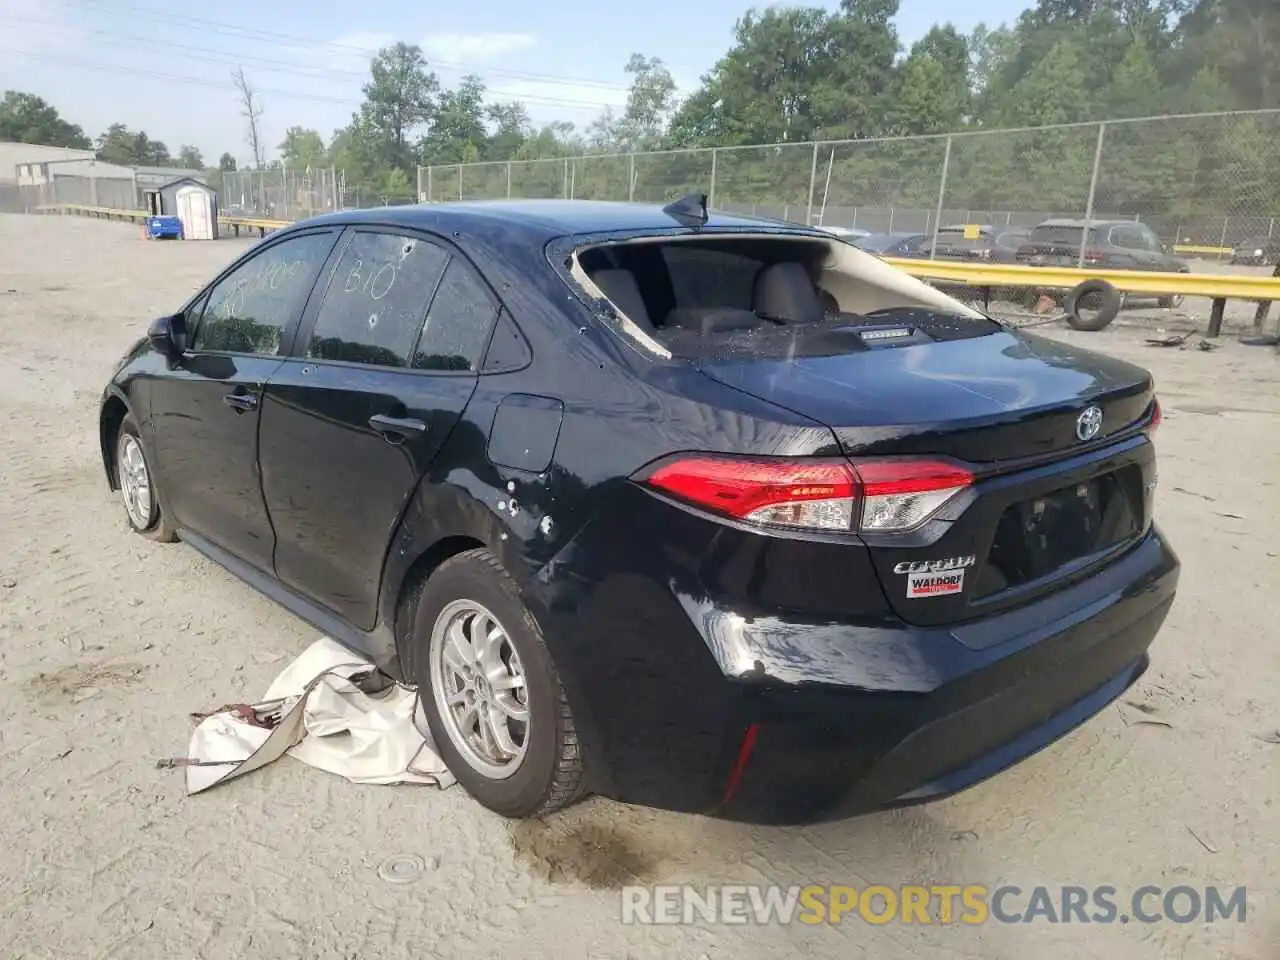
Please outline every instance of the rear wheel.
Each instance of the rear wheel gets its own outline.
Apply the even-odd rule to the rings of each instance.
[[[540,817],[575,802],[586,791],[583,766],[571,709],[538,625],[521,598],[515,582],[491,553],[475,548],[444,562],[418,590],[409,606],[420,702],[437,750],[464,789],[489,810],[510,818]]]
[[[1172,295],[1159,298],[1159,306],[1162,308],[1173,309],[1181,306],[1184,301],[1184,295]]]
[[[129,525],[133,531],[144,537],[160,542],[173,542],[177,540],[176,532],[160,505],[150,460],[147,456],[139,430],[131,414],[126,414],[121,423],[116,442],[116,478]]]

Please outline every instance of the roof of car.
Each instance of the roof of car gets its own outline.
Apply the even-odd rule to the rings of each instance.
[[[450,231],[521,230],[533,237],[548,240],[565,235],[657,230],[681,226],[659,204],[557,199],[552,200],[456,201],[441,203],[380,207],[329,214],[302,221],[298,225],[370,223]],[[726,229],[780,229],[807,230],[801,225],[759,217],[712,212],[706,227]]]
[[[1071,228],[1082,229],[1086,226],[1086,221],[1082,219],[1062,218],[1052,218],[1037,224],[1035,229],[1046,228]],[[1087,222],[1090,227],[1108,227],[1125,225],[1130,226],[1143,226],[1139,221],[1125,220],[1093,220]]]

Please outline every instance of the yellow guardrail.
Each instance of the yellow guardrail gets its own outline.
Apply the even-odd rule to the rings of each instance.
[[[1070,289],[1087,280],[1104,280],[1122,292],[1206,297],[1216,299],[1280,300],[1280,278],[1233,274],[1175,273],[1123,270],[973,263],[963,261],[929,260],[905,258],[884,258],[886,262],[919,278],[980,287],[1029,287],[1055,289]]]
[[[283,228],[291,225],[294,221],[246,217],[231,217],[220,215],[218,219],[220,224],[232,227],[238,236],[241,227],[259,231],[260,235],[265,235],[266,232]]]
[[[82,215],[99,218],[133,222],[144,222],[150,215],[147,211],[111,208],[87,205],[71,204],[53,204],[36,207],[37,212]],[[294,221],[249,217],[241,217],[220,215],[218,219],[220,225],[232,228],[239,237],[241,229],[256,231],[261,236],[270,231],[288,226]]]
[[[67,204],[50,204],[36,207],[37,212],[46,213],[66,213],[93,216],[110,219],[136,221],[145,219],[149,215],[146,211],[111,208],[87,205]]]
[[[1174,252],[1179,254],[1217,256],[1231,256],[1234,252],[1234,248],[1229,247],[1202,245],[1179,244],[1174,246]]]

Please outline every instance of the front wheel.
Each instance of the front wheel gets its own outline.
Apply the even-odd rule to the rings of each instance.
[[[508,818],[540,817],[573,803],[585,793],[584,769],[572,713],[545,641],[514,580],[488,550],[474,549],[449,559],[420,587],[410,613],[420,703],[437,750],[459,783],[483,806]]]
[[[128,522],[132,530],[142,536],[160,542],[173,542],[177,540],[176,532],[170,523],[159,502],[153,472],[138,427],[131,414],[126,414],[122,420],[116,441],[116,478]]]
[[[1175,309],[1181,306],[1184,301],[1184,295],[1173,295],[1159,298],[1159,307],[1167,309]]]

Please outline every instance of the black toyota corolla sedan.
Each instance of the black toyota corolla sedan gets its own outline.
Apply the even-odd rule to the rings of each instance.
[[[158,541],[180,539],[417,690],[436,746],[461,784],[483,805],[508,817],[541,816],[591,792],[641,804],[763,822],[792,822],[857,813],[953,793],[1025,758],[1098,712],[1144,673],[1149,648],[1173,601],[1180,564],[1152,519],[1158,405],[1146,370],[1006,327],[829,234],[789,223],[710,214],[697,196],[665,206],[549,201],[445,204],[348,212],[304,221],[266,237],[171,315],[158,319],[112,375],[100,409],[104,468],[135,532]]]

